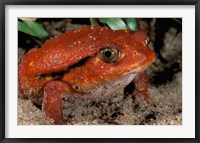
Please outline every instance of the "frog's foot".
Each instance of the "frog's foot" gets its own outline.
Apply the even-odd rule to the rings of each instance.
[[[47,83],[46,84],[44,88],[44,93],[43,106],[43,110],[45,114],[46,118],[45,120],[49,120],[47,119],[53,120],[53,124],[65,124],[69,122],[70,121],[65,120],[63,116],[63,111],[62,96],[65,94],[71,93],[71,87],[67,84],[61,81],[51,81]]]
[[[147,75],[145,70],[144,72],[140,73],[135,79],[134,81],[136,90],[139,92],[143,99],[144,98],[145,100],[149,100],[148,91],[148,80]]]

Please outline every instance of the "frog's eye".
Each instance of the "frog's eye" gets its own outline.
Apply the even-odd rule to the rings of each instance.
[[[100,58],[105,62],[110,63],[114,62],[119,58],[120,54],[119,50],[118,50],[114,48],[106,47],[108,48],[105,48],[101,49],[100,54]]]
[[[150,42],[150,39],[148,35],[145,41],[144,41],[147,46]]]

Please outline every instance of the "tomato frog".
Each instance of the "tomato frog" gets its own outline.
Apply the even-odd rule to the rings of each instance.
[[[78,98],[100,98],[113,95],[117,93],[119,89],[125,88],[129,83],[134,82],[136,89],[141,92],[144,98],[148,98],[148,82],[145,70],[149,67],[155,59],[155,52],[148,47],[148,36],[144,31],[138,30],[134,32],[126,30],[119,30],[113,31],[108,28],[99,26],[90,26],[73,30],[60,35],[46,41],[41,48],[35,48],[26,53],[20,62],[18,69],[18,84],[19,96],[23,98],[27,98],[31,100],[36,104],[41,105],[46,117],[52,119],[55,124],[62,124],[68,119],[64,119],[63,114],[63,98],[77,97]]]

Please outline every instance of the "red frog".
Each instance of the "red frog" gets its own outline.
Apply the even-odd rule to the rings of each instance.
[[[126,30],[118,30],[114,31],[105,27],[95,26],[91,26],[82,28],[67,32],[45,42],[41,48],[30,50],[21,60],[18,71],[18,84],[19,94],[21,97],[30,99],[35,103],[41,105],[46,117],[53,119],[55,124],[61,124],[65,122],[63,115],[63,108],[62,99],[65,98],[75,97],[82,98],[99,98],[116,94],[121,89],[127,86],[130,82],[134,82],[137,90],[141,92],[144,98],[148,98],[148,83],[145,71],[148,67],[155,59],[155,53],[147,46],[148,36],[144,31],[140,30],[133,32]]]

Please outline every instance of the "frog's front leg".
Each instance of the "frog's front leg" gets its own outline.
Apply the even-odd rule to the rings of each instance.
[[[149,95],[148,97],[148,78],[146,72],[146,71],[139,73],[135,79],[134,80],[136,90],[140,92],[142,97],[145,99],[148,99]]]
[[[44,91],[43,107],[43,111],[44,111],[46,117],[45,118],[53,119],[55,125],[56,124],[63,124],[69,121],[65,120],[64,121],[63,112],[63,107],[62,98],[64,94],[68,94],[72,93],[72,89],[67,83],[60,81],[56,81],[56,80],[54,81],[49,81],[49,82],[45,84]]]

